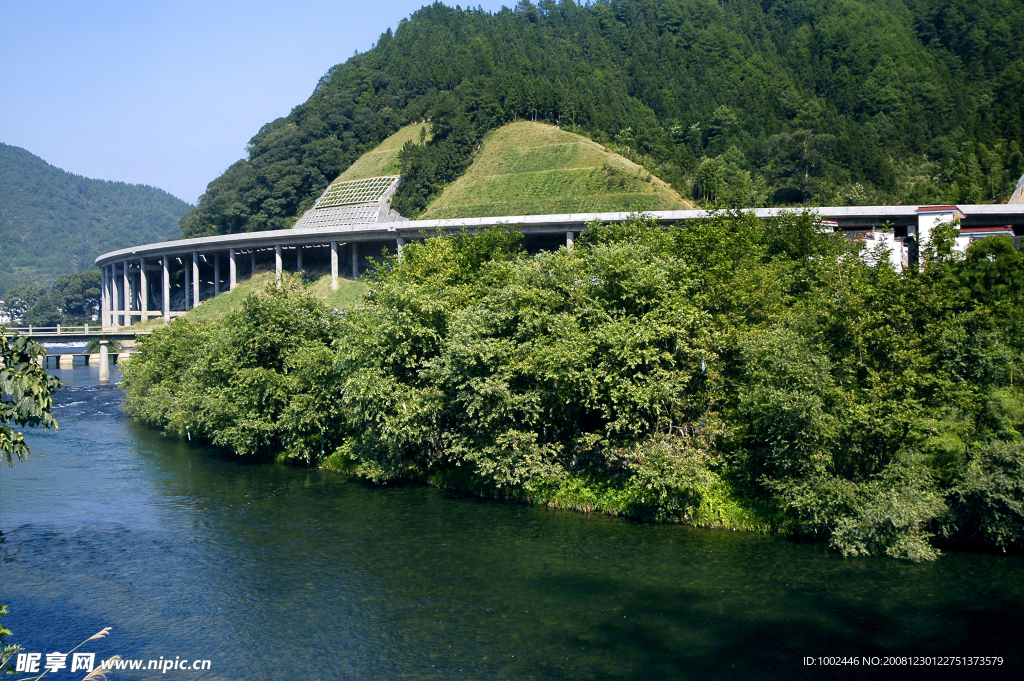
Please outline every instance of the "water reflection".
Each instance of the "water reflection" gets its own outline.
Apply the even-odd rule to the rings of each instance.
[[[1021,558],[952,554],[925,566],[886,560],[845,560],[814,545],[744,534],[649,525],[463,499],[423,487],[375,488],[318,471],[244,464],[142,427],[123,416],[117,387],[97,387],[94,367],[59,372],[67,386],[58,397],[59,433],[31,434],[33,457],[2,473],[2,520],[17,561],[3,567],[3,597],[13,610],[6,622],[29,651],[64,650],[104,626],[115,627],[112,637],[94,646],[98,656],[211,658],[212,670],[195,677],[234,679],[384,679],[403,678],[594,679],[822,677],[822,671],[801,666],[803,655],[998,654],[1020,671]],[[878,675],[860,667],[843,670],[843,677]]]

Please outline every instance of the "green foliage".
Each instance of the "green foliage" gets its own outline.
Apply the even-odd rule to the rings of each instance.
[[[9,424],[13,423],[18,426],[57,428],[57,423],[52,414],[53,395],[60,386],[60,381],[53,376],[49,376],[36,360],[45,354],[45,349],[37,343],[21,336],[15,336],[11,339],[0,335],[0,457],[5,457],[9,465],[13,465],[13,457],[23,460],[29,452],[22,433],[14,431]]]
[[[84,272],[94,267],[94,260],[101,253],[141,243],[166,240],[179,234],[176,223],[189,208],[188,204],[157,188],[82,178],[49,165],[44,161],[21,148],[0,144],[0,294],[24,285],[50,286],[59,275],[69,272]]]
[[[590,224],[573,248],[529,256],[520,250],[518,229],[506,227],[412,242],[376,269],[362,305],[335,314],[299,287],[272,285],[221,324],[177,321],[147,339],[125,369],[130,411],[152,424],[200,437],[243,455],[323,465],[379,482],[419,480],[488,497],[663,521],[780,531],[820,538],[845,555],[881,555],[924,561],[937,555],[933,536],[1019,551],[1022,546],[1024,394],[1014,383],[1024,347],[1019,325],[1024,262],[999,238],[974,243],[963,258],[943,246],[955,230],[936,230],[936,245],[921,267],[899,275],[883,260],[866,259],[853,241],[817,230],[815,216],[801,212],[762,222],[748,214],[722,213],[668,230],[639,215],[617,225]]]
[[[523,2],[495,13],[432,4],[382,35],[374,48],[330,69],[308,100],[252,137],[248,155],[214,181],[182,226],[186,237],[288,227],[315,199],[325,178],[332,179],[402,126],[429,118],[432,137],[409,141],[401,154],[402,184],[392,204],[405,215],[416,215],[467,169],[484,134],[517,119],[555,123],[607,145],[673,185],[679,194],[722,205],[1003,201],[1024,171],[1024,7],[1012,0],[913,0],[716,2],[712,0],[610,0],[588,4]],[[725,197],[713,173],[718,159],[726,164]]]

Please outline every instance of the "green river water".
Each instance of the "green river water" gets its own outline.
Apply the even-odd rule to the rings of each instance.
[[[30,434],[31,459],[0,471],[0,520],[13,561],[2,564],[2,601],[12,608],[4,622],[28,652],[65,651],[105,626],[112,634],[81,648],[103,659],[117,653],[129,659],[210,659],[209,671],[119,671],[111,679],[569,679],[998,678],[1021,675],[1024,626],[1024,559],[950,552],[934,563],[916,564],[885,559],[845,559],[822,546],[736,532],[653,525],[461,498],[427,487],[378,488],[319,471],[246,464],[148,429],[123,415],[119,388],[98,385],[95,367],[56,372],[66,384],[57,397],[60,431]],[[1002,656],[999,668],[865,666],[864,657]],[[860,665],[806,665],[806,658],[856,656]],[[43,678],[81,679],[65,669]]]

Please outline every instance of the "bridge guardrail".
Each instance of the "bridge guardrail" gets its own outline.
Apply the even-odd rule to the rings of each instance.
[[[61,325],[45,327],[32,325],[20,327],[5,326],[0,325],[4,330],[4,335],[30,335],[34,333],[65,335],[88,335],[91,333],[103,332],[102,325],[90,325],[86,324],[81,326],[67,326]]]

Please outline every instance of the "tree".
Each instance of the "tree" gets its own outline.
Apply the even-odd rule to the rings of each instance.
[[[0,336],[0,457],[5,457],[9,465],[13,465],[13,456],[23,461],[29,452],[22,433],[11,428],[11,423],[20,426],[52,428],[56,429],[58,424],[52,413],[53,395],[60,386],[60,381],[55,377],[49,375],[36,359],[45,354],[45,350],[37,343],[25,337],[17,336],[11,341],[5,336]]]
[[[44,368],[34,360],[46,352],[38,343],[27,338],[16,336],[11,343],[2,333],[5,327],[0,326],[0,456],[5,457],[9,465],[13,467],[13,455],[24,461],[30,451],[25,443],[23,433],[14,431],[9,424],[13,423],[18,426],[40,426],[57,428],[57,423],[52,414],[52,396],[60,386],[60,380],[47,374]],[[8,661],[20,649],[18,645],[5,644],[3,640],[12,633],[0,625],[0,670],[6,670]],[[7,606],[0,606],[0,615],[7,614]],[[0,531],[0,542],[4,541]]]

